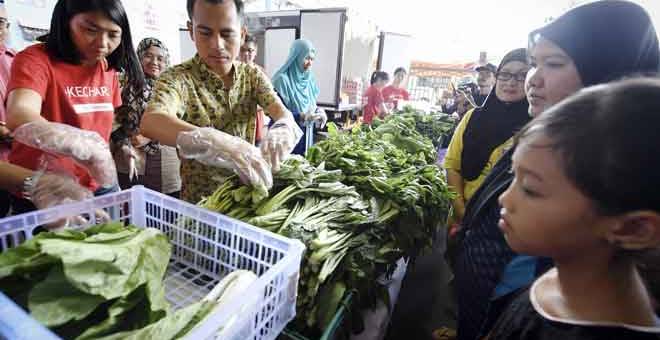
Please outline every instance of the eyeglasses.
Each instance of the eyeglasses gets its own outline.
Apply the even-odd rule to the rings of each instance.
[[[497,73],[496,74],[496,79],[502,81],[508,81],[512,79],[512,78],[519,82],[523,82],[526,78],[527,72],[521,73],[517,73],[515,74],[507,72],[499,72]]]
[[[7,29],[11,26],[10,25],[9,21],[5,18],[0,17],[0,29]]]

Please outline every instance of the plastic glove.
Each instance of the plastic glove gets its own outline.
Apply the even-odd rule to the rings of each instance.
[[[317,105],[313,104],[308,107],[306,111],[300,113],[300,118],[303,123],[311,121],[313,121],[317,110],[318,110]]]
[[[300,120],[303,122],[312,121],[315,109],[315,106],[310,106],[307,111],[303,112],[300,113]]]
[[[128,169],[129,173],[128,174],[130,182],[138,178],[138,172],[136,164],[136,160],[138,156],[136,151],[133,146],[128,144],[124,144],[121,148],[122,154],[124,158],[128,165]]]
[[[69,125],[44,121],[34,121],[21,126],[14,130],[14,139],[19,142],[52,154],[71,157],[82,166],[86,168],[92,177],[103,187],[111,187],[117,184],[117,173],[115,164],[107,142],[96,132],[83,130]]]
[[[317,107],[314,114],[312,116],[312,120],[318,123],[317,125],[319,128],[323,128],[326,124],[328,119],[326,112],[322,109]]]
[[[196,160],[207,165],[231,169],[238,174],[242,182],[250,184],[256,187],[264,187],[268,189],[272,187],[273,182],[270,168],[260,153],[258,148],[239,138],[212,128],[205,127],[185,132],[180,132],[177,137],[177,147],[181,157]]]
[[[73,178],[63,175],[50,174],[46,173],[33,176],[33,183],[28,192],[29,197],[38,209],[43,209],[66,203],[76,202],[93,197],[93,193],[88,189],[78,184]]]
[[[93,193],[88,189],[79,185],[75,179],[64,175],[49,174],[39,172],[32,178],[32,184],[27,193],[30,199],[38,209],[44,209],[64,204],[76,202],[94,197]],[[57,230],[65,228],[75,228],[89,224],[89,220],[81,216],[75,216],[47,224],[46,227],[51,230]],[[102,210],[95,211],[96,223],[102,223],[109,221],[110,217]]]
[[[286,117],[278,120],[274,124],[269,130],[264,140],[261,145],[261,150],[264,157],[269,163],[273,170],[273,173],[279,171],[280,164],[293,150],[303,135],[303,133],[296,122],[290,117]]]

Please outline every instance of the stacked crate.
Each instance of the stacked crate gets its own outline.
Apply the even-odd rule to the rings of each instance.
[[[349,102],[341,104],[357,105],[361,105],[366,102],[363,98],[364,93],[363,82],[361,78],[350,78],[344,77],[342,80],[342,94],[347,96]]]

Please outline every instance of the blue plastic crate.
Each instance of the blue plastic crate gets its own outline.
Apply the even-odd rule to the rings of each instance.
[[[289,239],[153,191],[138,186],[128,190],[103,196],[72,204],[64,205],[21,215],[0,219],[0,249],[9,249],[32,237],[35,230],[38,226],[74,216],[83,215],[90,220],[89,224],[95,224],[95,211],[104,210],[112,219],[142,227],[157,228],[169,237],[172,248],[172,255],[165,279],[166,297],[173,309],[178,309],[199,301],[227,274],[238,269],[251,270],[259,277],[241,296],[229,301],[227,308],[213,312],[204,323],[188,336],[189,339],[211,339],[222,328],[223,339],[237,339],[273,340],[294,317],[301,258],[304,246],[300,241]],[[32,318],[5,295],[0,292],[0,339],[58,339],[58,337]],[[239,319],[229,323],[234,315],[240,315]]]

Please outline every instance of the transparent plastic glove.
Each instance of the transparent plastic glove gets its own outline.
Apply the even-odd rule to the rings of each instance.
[[[326,125],[328,118],[326,112],[321,108],[317,107],[313,115],[312,116],[312,120],[317,123],[318,128],[322,128]]]
[[[115,164],[107,142],[96,132],[83,130],[69,125],[44,121],[36,121],[22,125],[14,131],[14,139],[19,142],[52,154],[71,157],[82,166],[86,168],[92,177],[103,187],[111,187],[117,184],[117,173]]]
[[[76,202],[94,197],[93,193],[88,189],[78,184],[75,179],[67,176],[40,172],[33,176],[31,187],[28,190],[28,195],[30,199],[38,209],[44,209],[64,204]],[[65,228],[78,228],[81,226],[89,224],[89,220],[82,216],[74,216],[72,217],[57,221],[46,225],[49,230],[59,230]],[[110,217],[102,210],[95,211],[96,223],[104,223],[110,221]]]
[[[304,112],[300,113],[300,117],[303,122],[305,122],[312,121],[313,119],[316,107],[314,106],[310,106],[306,112]]]
[[[274,124],[268,131],[264,140],[261,145],[261,150],[264,157],[269,163],[275,173],[279,170],[280,165],[293,150],[303,135],[303,133],[296,122],[290,117],[286,117],[278,120]]]
[[[181,157],[196,160],[207,165],[231,169],[238,174],[242,182],[258,187],[271,188],[273,182],[270,168],[260,153],[259,149],[244,140],[212,128],[205,127],[185,132],[180,132],[177,137],[177,147]]]
[[[130,144],[126,144],[121,146],[122,155],[127,163],[128,165],[128,172],[129,180],[132,181],[138,177],[138,173],[136,163],[137,155],[136,151],[133,146],[129,145]]]

